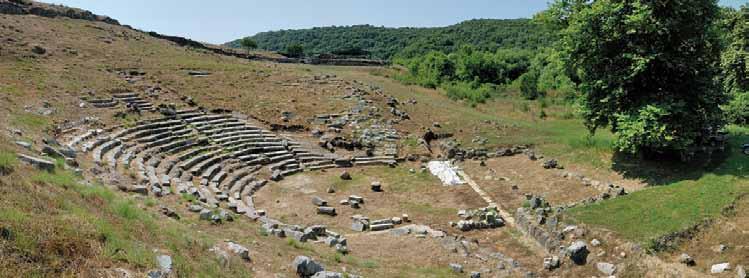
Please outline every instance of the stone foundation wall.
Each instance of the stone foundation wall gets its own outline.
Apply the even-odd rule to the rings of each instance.
[[[527,234],[527,235],[535,240],[542,246],[552,253],[558,250],[563,239],[562,226],[560,225],[558,217],[555,215],[549,217],[537,215],[533,212],[525,208],[519,208],[515,214],[515,219],[517,227]]]

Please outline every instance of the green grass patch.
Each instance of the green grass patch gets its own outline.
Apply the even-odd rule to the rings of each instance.
[[[719,215],[721,211],[737,197],[740,192],[731,177],[709,174],[697,181],[684,181],[671,185],[652,188],[635,192],[630,195],[588,206],[571,209],[569,213],[578,221],[607,228],[616,231],[624,237],[637,242],[643,243],[669,233],[679,231],[690,227],[707,218],[711,218]]]
[[[364,259],[354,256],[350,255],[346,255],[341,258],[342,262],[361,268],[365,268],[374,269],[378,267],[379,265],[376,261],[368,259]]]
[[[0,175],[6,174],[11,172],[14,169],[17,164],[17,158],[15,154],[11,152],[0,150]]]
[[[577,221],[615,231],[625,238],[641,243],[648,244],[654,239],[673,232],[680,231],[693,226],[706,219],[711,219],[719,216],[728,205],[735,201],[738,196],[749,193],[749,182],[747,178],[749,166],[749,160],[746,156],[739,153],[738,145],[748,139],[746,128],[731,128],[734,137],[729,157],[720,165],[713,169],[706,169],[693,179],[684,179],[661,186],[653,187],[611,200],[569,210],[568,214]]]
[[[111,210],[118,216],[128,220],[143,219],[143,213],[141,209],[137,208],[134,202],[129,200],[119,200],[112,203]]]
[[[155,256],[142,243],[131,239],[131,235],[127,233],[124,229],[119,229],[116,224],[106,220],[95,220],[96,230],[99,235],[99,240],[104,243],[104,249],[105,255],[115,260],[125,262],[136,266],[145,268],[154,266],[152,259]]]
[[[19,223],[25,221],[29,218],[27,214],[23,212],[12,207],[8,207],[0,209],[0,221],[5,222],[10,222]]]
[[[60,171],[59,170],[52,172],[38,172],[32,177],[32,181],[54,185],[59,186],[66,188],[76,187],[78,185],[77,181],[77,177],[72,173],[67,171]]]
[[[158,204],[157,200],[156,200],[152,197],[147,197],[144,202],[144,205],[148,207],[154,207]]]
[[[115,193],[110,190],[102,185],[93,185],[91,186],[81,186],[78,190],[81,195],[82,196],[87,199],[98,198],[108,203],[112,203],[115,198]]]
[[[412,276],[421,277],[447,278],[462,277],[464,276],[458,274],[453,271],[448,267],[414,267],[403,270],[399,276],[400,277],[414,277]]]
[[[21,127],[33,129],[40,130],[50,125],[49,119],[43,116],[29,113],[22,113],[24,114],[15,115],[12,121],[14,125],[23,126]]]
[[[293,247],[294,249],[301,250],[308,250],[306,251],[312,250],[312,248],[306,244],[298,241],[292,238],[288,238],[290,239],[287,239],[287,245]]]
[[[182,200],[186,202],[191,203],[191,204],[197,202],[197,198],[195,195],[187,193],[182,193],[181,196]]]
[[[22,94],[20,90],[15,86],[6,84],[7,85],[0,84],[0,92],[1,94],[5,94],[13,96],[21,96]]]

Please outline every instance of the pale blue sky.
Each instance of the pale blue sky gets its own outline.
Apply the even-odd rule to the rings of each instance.
[[[399,27],[407,26],[411,27],[444,26],[475,18],[527,18],[546,8],[548,0],[381,0],[377,1],[351,0],[219,0],[214,1],[196,0],[42,0],[46,2],[55,3],[84,9],[115,18],[123,24],[127,24],[143,30],[188,37],[200,41],[215,43],[222,43],[238,38],[269,30],[308,28],[318,26],[369,24],[378,26]],[[720,0],[721,4],[736,6],[748,0]]]

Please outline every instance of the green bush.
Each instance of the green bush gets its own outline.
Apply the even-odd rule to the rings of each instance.
[[[741,125],[745,125],[749,124],[749,93],[740,93],[733,98],[727,105],[723,107],[726,115],[727,121],[737,124]]]
[[[523,97],[530,100],[536,99],[542,95],[538,88],[537,84],[538,78],[537,74],[534,72],[528,72],[519,77],[520,86],[520,90]]]
[[[454,82],[456,83],[443,84],[442,88],[450,99],[457,100],[464,100],[470,104],[473,105],[484,103],[492,97],[500,94],[500,88],[496,86],[488,84],[477,85],[476,83]]]
[[[296,58],[300,58],[304,57],[305,53],[304,48],[302,44],[295,43],[287,46],[284,55],[289,57]]]
[[[17,162],[17,158],[14,154],[10,152],[0,151],[0,175],[5,175],[11,173]]]
[[[428,53],[424,56],[419,58],[406,61],[406,63],[410,73],[419,85],[429,88],[436,88],[444,81],[452,80],[455,73],[454,65],[452,61],[448,59],[448,56],[441,52],[433,51]]]

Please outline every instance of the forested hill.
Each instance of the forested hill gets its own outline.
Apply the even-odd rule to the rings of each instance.
[[[469,44],[481,50],[493,51],[499,48],[511,48],[532,49],[546,45],[553,39],[544,30],[529,19],[476,19],[445,27],[423,28],[391,28],[366,25],[322,27],[298,30],[285,30],[260,33],[250,38],[257,42],[258,48],[273,51],[284,51],[288,45],[302,44],[307,55],[326,53],[361,54],[370,58],[381,59],[390,59],[397,55],[405,58],[423,54],[429,50],[439,50],[445,52],[452,52],[461,45]],[[227,42],[228,46],[239,47],[239,41]]]

